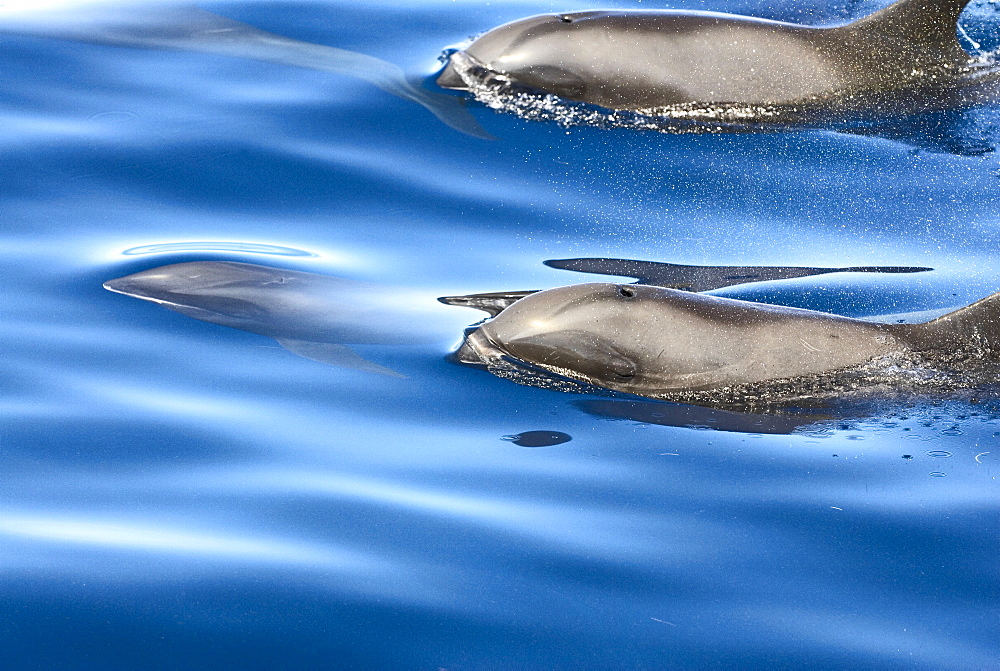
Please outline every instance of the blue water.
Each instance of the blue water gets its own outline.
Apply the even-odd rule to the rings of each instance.
[[[1000,157],[929,151],[901,141],[828,132],[686,136],[556,126],[470,107],[494,142],[459,134],[420,107],[355,78],[233,58],[1,35],[0,324],[0,551],[3,667],[72,669],[247,668],[472,669],[856,668],[985,669],[1000,667],[997,572],[1000,424],[996,405],[952,398],[890,404],[787,435],[719,431],[595,417],[573,403],[590,397],[526,387],[445,361],[475,313],[454,307],[454,337],[435,345],[358,349],[407,378],[370,375],[296,358],[268,338],[197,321],[101,288],[105,280],[180,260],[236,260],[418,289],[428,296],[544,288],[592,278],[541,265],[548,258],[611,256],[697,264],[933,266],[921,275],[834,275],[727,289],[722,294],[863,316],[954,308],[1000,290]],[[441,50],[502,22],[542,11],[608,7],[690,7],[822,23],[863,15],[879,3],[740,2],[328,1],[205,4],[205,8],[273,32],[369,54],[429,78]],[[974,39],[996,38],[1000,15],[982,3],[963,18]],[[528,431],[563,432],[573,439],[550,447],[524,447],[503,438]],[[987,138],[1000,116],[987,106],[970,121]]]

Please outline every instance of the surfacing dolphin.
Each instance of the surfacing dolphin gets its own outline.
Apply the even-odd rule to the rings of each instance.
[[[995,380],[1000,356],[1000,293],[924,324],[881,324],[807,310],[735,300],[653,286],[590,283],[546,290],[526,296],[471,333],[455,357],[464,363],[485,365],[499,375],[530,384],[541,383],[529,373],[542,373],[540,380],[557,380],[652,398],[715,405],[753,400],[762,403],[847,390],[860,385],[894,385],[908,380],[915,385],[970,386],[977,380]]]
[[[152,0],[72,0],[54,3],[43,0],[21,0],[0,3],[0,32],[116,46],[191,51],[262,61],[340,74],[364,80],[388,93],[421,105],[450,127],[467,134],[486,139],[492,138],[470,114],[461,98],[432,92],[409,80],[400,67],[371,56],[329,46],[301,41],[264,31],[244,23],[192,6]]]
[[[449,317],[446,310],[421,292],[366,283],[330,276],[244,263],[207,261],[166,265],[104,282],[104,287],[110,291],[153,302],[188,317],[274,338],[286,349],[302,357],[336,366],[396,376],[396,372],[366,360],[352,350],[349,345],[411,345],[453,341],[461,316]]]
[[[994,95],[998,69],[969,55],[956,40],[956,21],[969,0],[899,0],[892,5],[859,20],[841,26],[816,27],[710,12],[672,10],[587,11],[533,16],[489,30],[463,50],[453,53],[437,81],[442,87],[470,91],[489,104],[492,93],[538,91],[611,110],[690,122],[745,125],[803,123],[848,111],[877,110],[898,114],[967,105],[979,96]],[[537,103],[524,108],[524,116],[540,115]]]

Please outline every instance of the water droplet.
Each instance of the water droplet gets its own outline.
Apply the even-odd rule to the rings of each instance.
[[[940,450],[935,450],[933,451],[928,451],[926,454],[931,457],[940,458],[947,458],[952,456],[951,452]]]
[[[946,473],[942,472],[932,472],[928,474],[933,477],[946,477]]]
[[[565,433],[553,431],[527,431],[519,434],[503,436],[502,439],[512,442],[517,445],[530,448],[551,446],[561,444],[572,440],[571,436]]]

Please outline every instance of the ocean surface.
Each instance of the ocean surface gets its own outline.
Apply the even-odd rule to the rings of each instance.
[[[943,311],[1000,291],[1000,158],[991,150],[1000,115],[995,106],[915,121],[921,133],[859,135],[817,130],[778,133],[678,135],[528,121],[473,103],[467,109],[493,140],[456,131],[417,104],[351,76],[223,55],[89,43],[0,31],[0,279],[0,572],[0,666],[11,669],[705,669],[999,669],[1000,393],[873,403],[837,420],[785,424],[772,418],[705,419],[695,410],[668,413],[610,398],[525,387],[446,360],[480,312],[435,304],[436,296],[554,287],[597,277],[543,266],[543,260],[594,255],[704,265],[929,266],[934,271],[908,275],[839,274],[736,287],[714,293],[859,316]],[[350,371],[294,356],[270,338],[199,321],[101,288],[104,281],[161,265],[196,260],[237,261],[349,278],[426,300],[441,335],[434,344],[358,347],[360,354],[406,377]],[[842,22],[882,6],[877,2],[763,1],[326,0],[206,3],[201,7],[280,35],[363,53],[400,66],[430,92],[441,51],[498,24],[534,13],[604,7],[709,9],[808,23]],[[987,52],[1000,46],[1000,7],[975,1],[961,17],[966,47]],[[528,431],[567,434],[553,440],[512,439]]]

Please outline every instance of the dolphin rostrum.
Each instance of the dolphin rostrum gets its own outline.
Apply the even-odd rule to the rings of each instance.
[[[342,278],[244,263],[207,261],[166,265],[105,282],[104,287],[111,291],[153,302],[192,318],[275,338],[286,349],[302,357],[336,366],[397,376],[394,371],[366,360],[350,349],[349,345],[398,345],[443,342],[454,338],[456,324],[440,311],[448,311],[420,292],[359,282]]]
[[[372,56],[324,45],[306,42],[264,31],[244,23],[192,6],[154,0],[75,0],[56,4],[41,2],[23,2],[0,3],[0,32],[116,46],[191,51],[262,61],[340,74],[364,80],[391,94],[424,106],[440,120],[458,131],[485,139],[492,139],[468,111],[462,98],[428,91],[410,81],[400,67]]]
[[[540,15],[515,21],[486,32],[463,50],[452,53],[437,81],[441,87],[477,92],[480,87],[506,85],[516,91],[537,91],[604,108],[683,120],[717,123],[777,123],[803,120],[807,110],[868,110],[874,107],[900,113],[900,93],[926,91],[914,101],[915,111],[956,106],[968,101],[970,84],[995,79],[996,67],[971,57],[956,40],[956,20],[969,0],[898,0],[894,4],[850,24],[830,27],[815,27],[720,13],[679,10],[602,10]]]
[[[492,371],[520,382],[516,375],[503,373],[519,366],[583,385],[654,398],[700,402],[716,398],[739,399],[750,394],[759,399],[775,398],[776,391],[794,397],[797,381],[810,380],[811,386],[802,395],[816,395],[816,388],[840,373],[861,376],[869,365],[872,379],[884,383],[892,370],[918,370],[921,383],[937,371],[992,375],[1000,357],[1000,293],[924,324],[886,324],[869,322],[815,311],[742,301],[652,286],[590,283],[552,289],[525,296],[471,333],[455,356],[461,363],[484,364]]]

